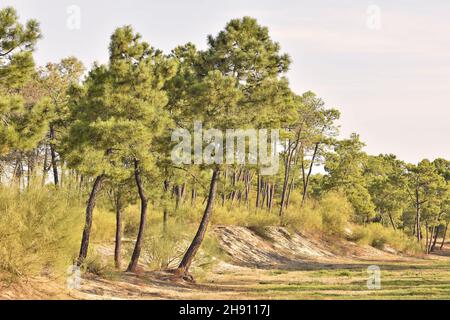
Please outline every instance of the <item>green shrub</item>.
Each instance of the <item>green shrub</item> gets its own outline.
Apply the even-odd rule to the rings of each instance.
[[[361,244],[365,244],[380,249],[384,249],[387,244],[397,252],[409,254],[416,254],[421,251],[420,246],[413,238],[409,237],[403,232],[399,230],[395,230],[389,227],[386,227],[379,223],[374,223],[364,226],[354,226],[351,234],[347,239]]]
[[[64,189],[57,190],[51,187],[32,186],[24,191],[14,187],[0,187],[0,270],[12,276],[26,276],[39,274],[44,271],[51,272],[65,272],[68,266],[72,264],[78,252],[83,222],[83,208],[78,202],[77,197]]]
[[[346,198],[342,195],[338,193],[327,193],[320,201],[318,205],[318,210],[322,217],[322,223],[323,231],[328,234],[332,235],[343,236],[345,229],[348,225],[349,221],[353,214],[353,209],[351,205]]]
[[[342,236],[347,225],[353,213],[352,207],[345,197],[338,193],[327,193],[318,201],[310,199],[302,208],[290,207],[286,212],[284,221],[285,225],[294,227],[298,230],[306,231],[312,233],[320,233],[329,235]]]
[[[94,246],[91,247],[94,247],[90,250],[88,255],[83,264],[82,269],[85,272],[100,276],[107,277],[111,277],[114,272],[114,267],[112,261],[108,260],[106,257],[101,255],[96,251]]]
[[[144,255],[147,256],[149,266],[154,269],[165,269],[175,267],[181,258],[189,243],[188,244],[189,235],[193,235],[195,231],[191,228],[179,224],[172,220],[171,219],[164,230],[161,220],[157,223],[151,221],[146,230],[144,244]]]
[[[182,258],[197,230],[198,223],[185,223],[186,217],[184,220],[178,216],[170,217],[166,226],[164,227],[161,211],[155,211],[149,218],[146,230],[143,251],[145,259],[150,267],[158,270],[177,267]],[[195,258],[194,263],[195,268],[201,267],[203,271],[207,267],[213,265],[217,258],[221,253],[220,247],[214,234],[211,230],[207,233],[198,254]]]
[[[212,216],[212,224],[217,225],[233,225],[249,227],[253,227],[257,226],[259,227],[277,225],[281,223],[278,215],[275,210],[271,213],[264,210],[259,210],[249,209],[244,205],[239,206],[237,205],[233,206],[229,205],[223,206],[217,205]],[[195,219],[193,222],[197,223],[200,221],[203,210],[202,208],[197,208],[194,213]]]
[[[95,208],[93,215],[93,223],[91,233],[92,231],[92,240],[96,242],[114,241],[115,237],[116,225],[116,219],[115,214],[102,208]]]
[[[123,221],[122,222],[124,235],[128,237],[133,237],[137,234],[140,220],[140,209],[139,205],[131,205],[126,208],[125,208],[123,213],[122,216]]]
[[[322,217],[321,213],[317,209],[317,204],[310,201],[303,207],[298,209],[291,207],[286,211],[284,221],[285,226],[291,226],[298,230],[306,231],[314,234],[318,233],[322,233],[323,229],[323,224]]]

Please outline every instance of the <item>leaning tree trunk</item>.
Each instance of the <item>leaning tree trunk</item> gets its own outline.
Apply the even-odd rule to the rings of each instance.
[[[210,187],[207,204],[204,213],[203,217],[198,230],[190,246],[184,256],[177,270],[177,274],[181,276],[187,276],[188,272],[194,258],[202,243],[205,236],[212,213],[216,194],[217,181],[221,172],[217,169],[215,169],[212,176],[211,180]]]
[[[101,175],[96,178],[87,204],[86,211],[86,216],[85,225],[83,233],[79,255],[77,262],[77,265],[80,266],[82,265],[87,256],[88,249],[91,230],[92,226],[93,212],[95,206],[97,195],[100,190],[105,177],[104,175]]]
[[[128,272],[135,272],[137,267],[142,247],[142,245],[145,229],[146,223],[146,219],[148,200],[145,194],[141,178],[139,167],[139,161],[135,159],[135,178],[138,191],[141,202],[141,215],[139,229],[137,238],[133,252],[131,260],[127,269]]]
[[[394,230],[397,230],[397,228],[395,224],[391,213],[389,212],[388,211],[388,216],[390,220],[392,226]]]
[[[435,226],[435,232],[434,237],[430,250],[430,252],[434,252],[437,241],[437,240],[439,233],[440,229],[440,225],[439,224],[436,228]]]

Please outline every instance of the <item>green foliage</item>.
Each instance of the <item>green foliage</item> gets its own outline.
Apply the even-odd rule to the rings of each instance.
[[[369,192],[376,208],[376,210],[385,225],[390,224],[394,229],[402,223],[400,220],[402,212],[408,207],[408,195],[406,187],[407,180],[405,173],[405,168],[406,164],[399,160],[393,155],[382,155],[375,157],[369,156],[364,175],[367,181]]]
[[[19,18],[15,9],[8,7],[4,9],[0,9],[0,156],[7,154],[12,151],[19,150],[26,151],[36,146],[37,140],[41,139],[43,135],[43,129],[46,121],[42,121],[41,113],[43,112],[43,107],[32,104],[27,105],[25,100],[21,92],[25,85],[31,78],[34,72],[34,63],[32,55],[36,41],[40,38],[39,24],[34,20],[29,20],[24,26],[19,22]]]
[[[127,26],[115,31],[111,38],[109,64],[105,66],[95,66],[90,72],[83,87],[72,89],[71,109],[73,121],[66,137],[66,144],[64,149],[67,153],[67,159],[70,166],[90,175],[106,174],[119,180],[130,177],[130,162],[136,159],[140,161],[142,167],[148,171],[153,169],[153,155],[148,151],[154,149],[153,143],[155,136],[161,133],[170,120],[164,108],[168,101],[167,96],[163,88],[164,84],[174,73],[176,66],[172,60],[166,58],[160,51],[150,47],[148,43],[141,41],[141,36],[134,33],[131,27]]]
[[[30,20],[24,25],[19,22],[19,18],[15,9],[11,7],[0,9],[0,89],[6,87],[10,89],[16,89],[23,85],[28,79],[33,71],[34,65],[32,54],[36,42],[41,36],[39,28],[39,23],[35,20]]]
[[[102,255],[96,251],[91,251],[83,264],[82,269],[84,271],[98,276],[105,277],[112,277],[114,272],[114,267],[111,260],[107,259],[104,255]]]
[[[149,217],[144,242],[145,261],[151,268],[160,269],[176,266],[202,218],[203,199],[207,196],[211,165],[187,165],[181,168],[173,166],[169,156],[173,146],[170,135],[175,127],[192,128],[193,121],[202,121],[204,129],[280,128],[281,132],[282,158],[284,166],[276,176],[264,177],[266,201],[273,190],[272,207],[254,206],[259,167],[250,165],[213,167],[220,171],[245,172],[251,181],[236,178],[231,185],[229,176],[220,178],[215,210],[210,221],[216,225],[238,225],[260,230],[268,226],[283,225],[315,234],[343,238],[352,222],[357,224],[353,229],[352,240],[379,248],[389,245],[400,252],[416,252],[420,245],[404,234],[414,234],[419,238],[433,227],[441,226],[440,235],[450,220],[450,165],[447,159],[425,160],[416,165],[407,164],[390,155],[370,156],[363,151],[365,145],[355,133],[349,139],[337,140],[339,111],[326,108],[323,100],[311,91],[299,95],[292,91],[285,75],[291,63],[289,56],[281,52],[280,45],[270,38],[269,30],[250,17],[232,20],[215,36],[209,35],[206,50],[199,50],[191,43],[175,48],[169,56],[152,47],[128,26],[117,28],[111,37],[108,64],[94,65],[82,83],[84,67],[76,57],[70,57],[36,70],[32,55],[36,42],[41,36],[38,23],[33,19],[21,25],[15,9],[0,9],[0,184],[0,271],[15,275],[35,275],[45,271],[60,271],[74,261],[83,221],[83,206],[93,177],[100,175],[107,177],[93,216],[92,239],[95,244],[110,245],[114,239],[116,224],[114,210],[123,209],[124,249],[128,249],[129,239],[136,236],[141,218],[133,173],[140,172],[149,202]],[[216,239],[210,231],[196,260],[194,272],[210,267],[221,253]],[[101,275],[110,273],[111,261],[92,250],[84,266],[87,271]],[[34,179],[42,167],[42,185],[46,184],[47,172],[51,166],[69,181],[58,189],[34,185]],[[315,165],[324,165],[325,174],[311,174]],[[198,199],[188,204],[187,196],[192,190]],[[242,194],[246,187],[248,195],[244,206]],[[10,178],[11,187],[7,187],[3,177]],[[163,222],[163,211],[168,220]],[[240,200],[234,199],[240,191]]]
[[[171,219],[165,227],[163,225],[161,220],[157,221],[152,220],[149,224],[144,242],[144,254],[147,254],[148,264],[151,268],[159,270],[161,269],[174,268],[181,258],[184,253],[186,242],[190,240],[189,238],[192,234],[194,229],[193,225],[187,227],[182,225],[177,221]]]
[[[98,243],[107,242],[113,242],[115,236],[116,222],[114,213],[103,208],[96,207],[98,208],[94,211],[92,231],[93,241]]]
[[[420,162],[417,166],[409,165],[407,176],[408,180],[407,189],[410,196],[411,206],[416,210],[416,222],[419,221],[418,228],[421,228],[420,222],[422,218],[428,226],[434,226],[438,224],[442,214],[446,214],[445,204],[448,199],[448,182],[446,182],[443,176],[439,175],[436,167],[429,160],[425,159]]]
[[[15,187],[0,187],[0,270],[15,276],[26,276],[39,275],[42,271],[59,273],[65,272],[68,266],[72,264],[77,252],[82,226],[82,215],[83,209],[76,199],[75,195],[68,190],[59,190],[31,185],[29,189],[21,191]]]
[[[335,142],[334,153],[328,153],[325,165],[325,169],[328,174],[325,178],[325,189],[338,190],[344,192],[355,209],[356,218],[361,222],[368,221],[375,215],[375,207],[370,196],[364,176],[363,177],[365,163],[367,162],[367,156],[362,150],[365,144],[359,140],[359,135],[352,134],[350,139]]]
[[[299,230],[309,231],[310,233],[317,234],[317,233],[336,236],[343,236],[354,214],[353,208],[345,196],[339,193],[332,192],[325,194],[319,201],[311,201],[299,210],[295,210],[291,208],[287,210],[285,222],[287,226],[292,226]]]
[[[140,218],[140,208],[136,205],[130,205],[124,209],[123,216],[123,230],[124,234],[126,237],[133,236],[133,237],[137,234]]]
[[[177,267],[185,251],[187,245],[195,232],[199,219],[191,213],[186,217],[187,212],[177,212],[177,214],[169,218],[166,224],[163,223],[162,217],[162,213],[158,211],[154,211],[152,215],[149,217],[143,249],[143,261],[150,268],[158,270]],[[206,236],[200,253],[196,258],[194,262],[195,268],[194,272],[201,273],[213,266],[215,262],[225,258],[215,237],[214,232],[209,232]]]
[[[386,245],[401,253],[410,254],[417,254],[423,251],[418,243],[412,238],[407,236],[401,231],[391,229],[393,228],[385,227],[378,223],[374,223],[363,226],[354,226],[351,234],[348,239],[359,243],[369,245],[379,249],[385,249]]]
[[[212,223],[216,225],[236,225],[248,227],[260,227],[276,225],[280,223],[279,217],[274,213],[268,213],[264,211],[260,210],[249,210],[244,207],[236,207],[217,207],[214,215],[212,219]]]

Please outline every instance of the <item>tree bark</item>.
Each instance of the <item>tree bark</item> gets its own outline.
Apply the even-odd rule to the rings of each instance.
[[[420,210],[419,193],[417,189],[415,193],[416,199],[416,226],[417,238],[419,242],[421,241],[421,237],[420,214]]]
[[[256,208],[259,208],[261,196],[262,183],[262,179],[259,173],[258,172],[257,185],[257,191],[256,204]]]
[[[440,246],[440,250],[442,250],[445,243],[445,241],[448,229],[449,222],[447,222],[446,227],[444,231],[444,233],[442,241]]]
[[[260,207],[263,208],[264,208],[264,207],[266,203],[267,190],[268,184],[266,181],[262,181],[262,191],[261,189],[262,194]]]
[[[122,235],[122,219],[121,215],[122,213],[122,209],[121,196],[120,191],[118,191],[116,197],[116,226],[115,243],[114,258],[116,270],[121,268],[121,257]]]
[[[228,173],[228,169],[225,169],[224,177],[223,182],[222,199],[222,206],[225,206],[225,204],[227,196],[227,189]]]
[[[430,250],[430,252],[433,252],[435,249],[436,244],[440,229],[440,225],[438,225],[435,229],[434,237]]]
[[[50,146],[51,160],[53,172],[54,180],[55,187],[59,185],[59,180],[57,164],[56,155],[55,145],[54,145],[53,141],[55,138],[55,132],[53,126],[50,126]]]
[[[273,205],[274,203],[274,199],[276,187],[275,182],[271,187],[270,197],[269,206],[269,212],[272,212]],[[283,216],[280,217],[283,218]]]
[[[93,211],[95,207],[97,195],[100,190],[105,177],[104,175],[101,175],[96,178],[87,204],[86,211],[86,216],[85,225],[83,233],[79,255],[77,262],[77,265],[80,266],[82,265],[87,256],[90,236],[92,225]]]
[[[282,220],[285,206],[286,195],[289,181],[290,174],[291,162],[293,150],[289,150],[287,156],[286,154],[285,167],[285,171],[283,183],[281,196],[281,200],[279,212],[279,215]]]
[[[295,173],[291,179],[288,189],[287,197],[285,206],[286,210],[289,206],[290,204],[291,195],[294,189],[295,185]]]
[[[134,163],[135,165],[135,179],[138,190],[139,195],[141,202],[141,213],[139,229],[137,238],[131,259],[131,260],[127,269],[127,272],[135,272],[137,268],[140,256],[145,231],[148,200],[145,194],[140,172],[139,165],[139,161],[135,159]]]
[[[214,169],[211,180],[210,187],[207,204],[198,230],[190,246],[184,256],[177,270],[177,274],[181,276],[187,276],[190,267],[194,258],[202,243],[208,227],[209,223],[213,210],[215,197],[216,195],[217,181],[220,175],[219,169]]]
[[[48,170],[49,170],[47,166],[48,156],[48,150],[47,145],[45,145],[44,156],[43,164],[42,179],[42,186],[44,186],[46,182]]]
[[[389,211],[388,216],[389,218],[392,226],[395,231],[397,229],[395,224],[393,220],[393,218],[390,212]]]
[[[191,205],[194,206],[195,206],[196,202],[197,194],[196,188],[194,186],[191,191]]]
[[[319,146],[319,143],[316,143],[315,148],[309,169],[305,180],[302,198],[302,205],[303,207],[306,201],[310,177],[312,173],[312,171],[317,154]]]
[[[167,207],[166,208],[167,204],[164,204],[163,215],[163,234],[165,235],[167,231],[168,218],[169,214]],[[168,180],[165,180],[163,186],[164,195],[165,193],[166,195],[169,189],[170,185],[170,184]],[[192,205],[195,201],[194,196],[194,192],[195,190],[193,187],[192,193],[193,191],[192,200]]]
[[[175,190],[176,203],[175,210],[178,210],[181,204],[182,195],[182,191],[180,186],[178,185],[174,186]]]
[[[266,208],[269,208],[270,204],[270,200],[271,190],[272,187],[270,183],[268,181],[266,184],[266,190],[265,188],[266,196],[265,194],[266,204]]]

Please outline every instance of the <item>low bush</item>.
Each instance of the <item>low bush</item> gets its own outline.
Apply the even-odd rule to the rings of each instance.
[[[319,200],[310,200],[301,208],[291,207],[287,210],[284,222],[285,225],[294,227],[298,230],[306,231],[315,234],[319,233],[328,235],[343,236],[345,228],[347,227],[353,214],[353,208],[344,196],[338,193],[327,193]]]
[[[92,241],[97,242],[114,241],[115,237],[116,225],[116,219],[115,214],[102,208],[96,208],[93,214],[92,237]]]
[[[379,249],[384,249],[386,245],[401,253],[414,254],[421,252],[420,245],[412,238],[408,236],[402,231],[383,226],[379,223],[373,223],[365,226],[355,226],[352,228],[352,232],[350,236],[348,236],[348,240],[363,244],[369,245]]]
[[[78,201],[78,197],[63,189],[56,190],[52,187],[31,186],[22,191],[18,187],[0,188],[0,270],[13,277],[18,276],[30,276],[39,274],[43,272],[65,272],[68,266],[72,264],[78,252],[83,224],[83,208]]]

